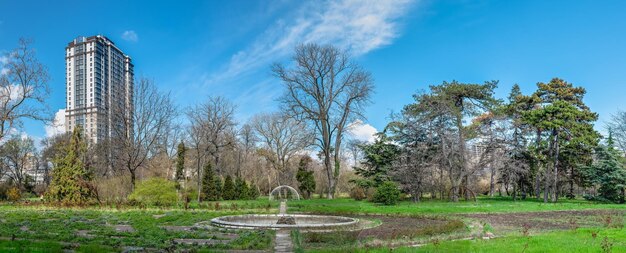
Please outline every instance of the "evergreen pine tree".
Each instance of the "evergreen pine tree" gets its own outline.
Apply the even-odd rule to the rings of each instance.
[[[232,178],[229,174],[225,179],[222,193],[224,194],[222,196],[224,200],[234,200],[236,197],[235,186],[233,182]]]
[[[249,198],[249,188],[246,181],[240,177],[237,177],[235,180],[235,199],[237,199],[244,200]]]
[[[249,188],[249,199],[254,200],[256,200],[260,195],[260,193],[256,185],[257,184],[251,183],[250,187]]]
[[[609,131],[609,137],[607,141],[607,146],[601,145],[596,149],[596,160],[592,166],[587,167],[587,177],[590,178],[593,183],[600,185],[598,191],[600,194],[601,199],[603,199],[618,203],[624,203],[626,195],[626,167],[622,160],[618,151],[614,149],[611,131]]]
[[[311,194],[315,189],[316,186],[314,177],[313,172],[308,170],[309,165],[312,160],[309,156],[305,156],[300,159],[297,175],[296,173],[296,178],[299,184],[299,189],[301,193],[303,193],[305,198],[310,198]]]
[[[219,176],[215,176],[214,179],[214,184],[216,192],[215,195],[215,200],[221,200],[223,197],[223,181],[221,177]]]
[[[184,179],[184,171],[185,155],[186,149],[184,143],[181,141],[178,146],[177,149],[176,173],[175,177],[176,181],[180,181]]]
[[[213,171],[212,167],[210,163],[205,164],[204,173],[202,180],[202,189],[203,199],[211,201],[219,200],[219,192],[215,183],[215,175]]]
[[[54,167],[52,174],[52,179],[46,195],[46,199],[52,201],[57,201],[69,204],[83,204],[93,200],[97,197],[94,187],[90,184],[91,175],[85,166],[83,162],[86,151],[86,144],[83,139],[82,134],[82,129],[77,126],[72,133],[70,141],[68,145],[64,147],[65,155],[56,157],[53,161]]]

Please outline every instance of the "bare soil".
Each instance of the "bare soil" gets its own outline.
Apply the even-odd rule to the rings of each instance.
[[[361,216],[361,218],[379,219],[383,223],[379,226],[362,230],[358,234],[358,239],[374,238],[381,239],[391,239],[410,238],[422,235],[431,235],[450,232],[456,229],[450,226],[451,221],[447,220],[416,217],[404,217],[382,216]]]
[[[500,213],[462,214],[458,216],[475,220],[488,224],[495,230],[496,234],[516,231],[521,232],[525,230],[536,231],[561,230],[575,229],[581,227],[610,226],[623,226],[624,215],[626,211],[618,210],[580,210],[578,211],[558,211],[536,212],[510,213]]]

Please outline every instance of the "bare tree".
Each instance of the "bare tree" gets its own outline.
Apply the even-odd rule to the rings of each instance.
[[[134,94],[134,112],[130,113],[123,108],[117,107],[113,110],[114,117],[124,119],[118,122],[124,125],[119,127],[114,127],[113,131],[112,142],[113,148],[112,152],[114,161],[130,173],[132,186],[134,189],[137,169],[141,167],[151,156],[155,154],[158,142],[167,133],[172,121],[176,114],[176,109],[172,101],[169,93],[163,93],[159,91],[153,81],[142,77],[135,85]]]
[[[22,189],[25,189],[29,179],[28,169],[34,169],[36,157],[34,143],[31,138],[23,138],[17,135],[14,135],[5,143],[0,147],[0,164],[4,170],[8,172],[7,175],[12,181]]]
[[[366,141],[355,139],[349,139],[347,143],[346,147],[350,153],[350,159],[351,159],[353,163],[353,167],[357,167],[362,156],[362,151],[360,147],[368,143]]]
[[[348,54],[330,45],[305,44],[296,47],[293,58],[295,65],[292,69],[279,64],[274,64],[273,73],[282,80],[287,92],[281,99],[285,109],[290,115],[307,120],[313,127],[317,135],[317,144],[321,151],[328,182],[328,198],[333,198],[340,173],[341,165],[341,146],[347,125],[357,118],[362,117],[363,106],[368,102],[373,88],[373,82],[370,74],[355,63],[351,62]]]
[[[218,97],[211,97],[204,103],[197,106],[187,113],[192,125],[192,126],[197,128],[203,138],[205,152],[209,154],[213,157],[218,175],[222,171],[220,167],[220,152],[225,148],[235,144],[228,137],[228,133],[233,131],[236,124],[234,120],[235,106],[224,97],[216,96]]]
[[[0,60],[0,142],[13,129],[21,126],[21,119],[32,119],[46,121],[51,120],[51,115],[47,114],[48,110],[45,106],[45,101],[49,94],[50,90],[47,83],[49,79],[47,68],[39,62],[35,55],[35,51],[29,47],[30,41],[24,39],[20,39],[18,48],[4,55],[4,64]]]
[[[611,116],[611,120],[607,124],[607,129],[611,132],[615,142],[624,155],[626,155],[626,111],[619,111]]]
[[[168,125],[164,131],[165,132],[158,141],[156,152],[165,159],[166,159],[165,163],[156,163],[159,169],[166,174],[167,178],[173,178],[175,169],[174,170],[176,152],[178,144],[185,139],[185,131],[179,123],[173,122]]]
[[[220,163],[220,158],[224,149],[230,147],[235,144],[229,135],[233,133],[236,124],[234,120],[235,106],[229,101],[223,97],[218,96],[216,97],[211,97],[205,102],[189,109],[187,113],[188,118],[191,123],[190,130],[190,138],[196,151],[196,156],[198,192],[201,193],[201,169],[206,161],[206,157],[212,157],[217,174],[223,173],[223,167]],[[201,200],[200,195],[197,200]]]
[[[278,183],[283,184],[292,181],[295,175],[288,170],[289,161],[299,153],[311,145],[313,136],[307,128],[305,124],[294,119],[286,115],[278,113],[272,113],[270,114],[260,114],[255,116],[252,121],[252,125],[258,135],[263,147],[260,151],[260,155],[264,157],[278,173]]]
[[[243,125],[239,130],[238,136],[239,138],[239,146],[237,172],[237,176],[241,176],[242,171],[242,167],[247,166],[250,160],[250,156],[253,152],[256,147],[257,142],[259,141],[257,136],[255,134],[253,127],[248,123]]]

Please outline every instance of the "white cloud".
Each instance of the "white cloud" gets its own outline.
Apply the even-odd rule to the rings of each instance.
[[[355,139],[363,141],[367,141],[369,143],[373,143],[376,139],[376,138],[375,134],[379,131],[374,127],[369,124],[365,123],[360,120],[357,120],[348,125],[348,132],[351,137]]]
[[[3,55],[4,56],[0,56],[0,75],[4,75],[8,73],[8,69],[3,66],[8,63],[9,59],[8,57]]]
[[[399,36],[400,19],[408,10],[414,0],[342,0],[324,2],[316,1],[308,2],[289,16],[279,20],[257,38],[254,43],[247,48],[234,54],[227,65],[218,73],[205,79],[205,85],[211,85],[222,81],[240,76],[251,70],[268,66],[268,64],[282,57],[289,55],[297,44],[313,42],[323,44],[329,43],[344,49],[350,50],[353,55],[358,56],[392,43],[395,38]]]
[[[45,128],[46,136],[49,137],[55,136],[55,135],[64,133],[65,131],[65,109],[60,109],[55,115],[54,121],[50,124],[46,125]]]
[[[125,41],[136,42],[138,41],[138,37],[137,33],[133,30],[126,30],[128,31],[124,31],[122,35],[122,39],[127,40]]]
[[[24,90],[21,86],[14,84],[12,85],[4,86],[0,88],[0,100],[5,101],[8,96],[9,100],[10,101],[17,100],[17,99],[22,97],[24,94]]]

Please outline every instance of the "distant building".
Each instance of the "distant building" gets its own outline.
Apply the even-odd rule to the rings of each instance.
[[[124,119],[132,119],[133,107],[133,65],[130,57],[126,55],[109,39],[100,35],[88,37],[78,37],[68,44],[65,51],[66,65],[66,99],[65,130],[71,132],[75,127],[80,126],[84,129],[86,138],[95,143],[101,140],[109,138],[118,133],[124,133],[128,135],[132,129],[125,126],[132,126],[132,122],[125,124]],[[123,115],[114,112],[114,110],[119,110]]]

